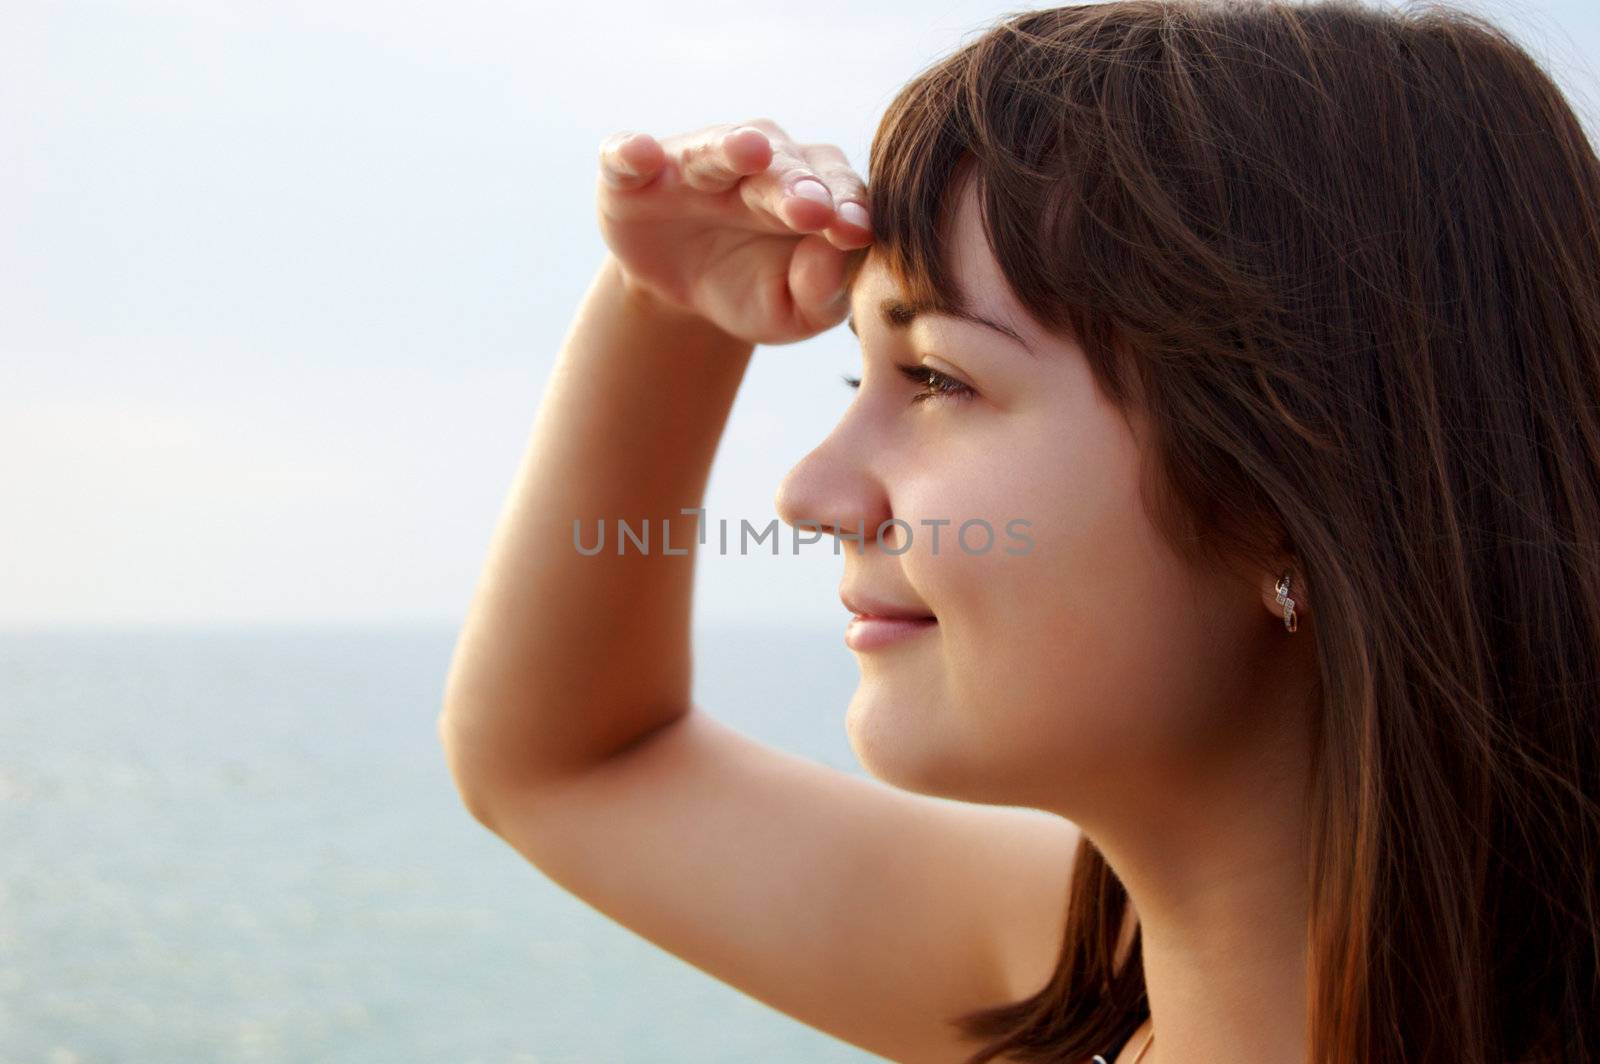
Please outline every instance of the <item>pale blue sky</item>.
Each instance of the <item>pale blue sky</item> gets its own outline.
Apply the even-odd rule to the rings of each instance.
[[[783,2],[535,4],[500,2],[11,2],[0,19],[0,573],[0,624],[460,620],[547,376],[576,304],[604,252],[594,221],[595,151],[605,135],[624,127],[662,134],[768,114],[804,141],[834,141],[864,174],[872,130],[894,92],[916,71],[1008,11],[1051,5],[960,2]],[[709,515],[766,522],[781,475],[827,432],[850,398],[838,376],[860,366],[851,336],[838,328],[803,344],[757,350],[712,475]],[[703,555],[696,608],[701,619],[846,620],[835,594],[843,563],[825,544],[775,558]],[[1509,28],[1554,71],[1593,130],[1600,19],[1591,3],[1479,3],[1473,7]]]

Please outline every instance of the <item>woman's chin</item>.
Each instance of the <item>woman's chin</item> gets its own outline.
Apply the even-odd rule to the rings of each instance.
[[[845,725],[850,747],[864,770],[874,778],[903,790],[944,797],[959,789],[961,780],[970,775],[971,765],[966,760],[971,744],[963,743],[953,727],[941,694],[930,682],[900,684],[877,682],[859,686],[846,712]]]

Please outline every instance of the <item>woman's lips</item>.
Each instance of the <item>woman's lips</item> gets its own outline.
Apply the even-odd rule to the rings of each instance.
[[[891,644],[929,630],[937,625],[937,619],[931,616],[918,618],[886,617],[859,614],[852,616],[845,631],[845,643],[851,650],[862,651],[874,649]]]

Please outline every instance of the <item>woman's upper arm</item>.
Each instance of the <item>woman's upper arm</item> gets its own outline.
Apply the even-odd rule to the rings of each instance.
[[[767,746],[696,709],[606,763],[558,783],[492,796],[482,820],[556,883],[612,919],[708,973],[804,1023],[892,1060],[960,1061],[973,1051],[946,1022],[954,1015],[1034,992],[1052,973],[1064,932],[1066,893],[1080,831],[1072,822],[1038,811],[967,804],[913,794]]]

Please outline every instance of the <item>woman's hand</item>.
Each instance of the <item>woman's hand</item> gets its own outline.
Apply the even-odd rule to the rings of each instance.
[[[629,289],[707,319],[728,334],[751,343],[780,344],[803,340],[840,322],[848,310],[842,287],[873,239],[865,213],[866,187],[838,147],[830,144],[797,144],[771,120],[756,119],[740,124],[720,124],[658,140],[642,132],[617,133],[603,143],[600,153],[598,211],[601,232]]]

